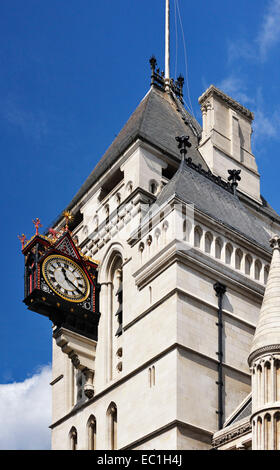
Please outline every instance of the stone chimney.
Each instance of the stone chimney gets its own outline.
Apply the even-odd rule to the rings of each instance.
[[[202,113],[203,123],[203,130],[199,150],[211,170],[215,175],[220,176],[226,181],[228,177],[228,170],[234,169],[241,170],[241,180],[239,184],[238,189],[255,200],[261,203],[260,194],[260,177],[254,155],[253,156],[251,146],[252,122],[254,118],[253,113],[234,100],[217,88],[211,85],[199,99]]]

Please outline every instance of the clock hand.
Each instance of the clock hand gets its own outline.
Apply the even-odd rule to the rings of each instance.
[[[84,295],[84,293],[77,287],[76,286],[71,280],[67,277],[65,268],[63,266],[61,269],[63,273],[65,280],[70,284],[82,295]]]

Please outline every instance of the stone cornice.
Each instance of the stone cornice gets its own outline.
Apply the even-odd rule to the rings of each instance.
[[[213,438],[212,445],[215,448],[219,447],[242,436],[251,432],[251,426],[249,418],[246,418],[246,420],[242,420],[241,422],[237,423],[233,426],[230,426],[227,431],[227,428],[225,428],[218,433],[215,434]]]
[[[168,354],[176,350],[181,351],[185,351],[191,354],[196,355],[207,360],[211,363],[217,364],[218,362],[217,358],[211,357],[207,355],[193,349],[185,346],[179,343],[175,342],[165,348],[165,349],[149,359],[122,377],[110,383],[103,389],[96,393],[93,398],[91,398],[87,401],[82,403],[79,407],[74,408],[49,426],[50,429],[53,429],[61,424],[76,414],[77,410],[81,410],[89,406],[97,401],[116,388],[120,386],[136,375]],[[224,363],[224,367],[234,371],[239,374],[246,378],[250,378],[250,375],[234,367]]]
[[[251,353],[248,358],[248,363],[250,366],[255,359],[264,355],[276,353],[280,354],[280,344],[272,344],[274,345],[270,345],[262,347]]]
[[[227,103],[229,107],[233,108],[234,110],[238,112],[251,121],[254,119],[254,114],[248,109],[232,98],[213,85],[212,85],[199,97],[198,101],[202,107],[206,100],[215,95],[217,97],[221,100]]]
[[[190,423],[184,422],[180,420],[175,420],[149,433],[137,440],[121,448],[120,450],[131,450],[137,446],[142,444],[151,439],[175,427],[182,428],[191,432],[199,434],[204,442],[211,444],[211,440],[213,435],[212,431],[202,428]]]
[[[219,280],[220,282],[228,284],[227,286],[244,294],[244,292],[254,298],[259,298],[260,302],[263,300],[264,287],[251,279],[249,279],[244,276],[244,281],[240,274],[236,274],[229,268],[225,265],[217,263],[217,262],[198,250],[192,248],[187,251],[183,251],[177,248],[178,241],[174,240],[153,257],[149,262],[144,265],[133,274],[136,284],[139,289],[143,288],[162,272],[176,262],[180,262],[187,265],[187,264],[191,263],[192,268],[195,268],[205,274],[205,269],[206,267],[208,276],[215,281]]]

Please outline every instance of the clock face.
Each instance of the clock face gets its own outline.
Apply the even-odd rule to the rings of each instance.
[[[68,258],[61,255],[51,255],[45,259],[42,268],[44,279],[52,290],[61,297],[66,300],[74,302],[80,302],[84,300],[88,297],[90,287],[88,279],[82,269],[73,261]]]

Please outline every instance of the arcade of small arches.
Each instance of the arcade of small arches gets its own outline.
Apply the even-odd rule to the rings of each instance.
[[[190,220],[186,219],[183,222],[182,235],[182,240],[197,249],[212,257],[231,268],[240,272],[244,275],[262,284],[266,284],[269,272],[269,264],[252,254],[237,246],[232,242],[228,242],[208,229],[204,228],[200,225],[194,225]],[[167,232],[169,225],[166,219],[161,225],[156,227],[153,232],[147,235],[146,239],[139,242],[139,250],[143,262],[145,259],[144,252],[148,250],[150,256],[152,253],[152,243],[158,248],[166,242],[167,236]]]
[[[115,403],[111,402],[107,409],[106,414],[106,435],[105,437],[108,450],[117,450],[117,428],[118,416],[117,407]],[[96,450],[97,446],[96,444],[97,436],[97,421],[95,415],[90,415],[86,425],[87,443],[87,450]],[[69,446],[70,450],[78,450],[79,434],[76,427],[72,426],[70,430],[68,438]]]
[[[276,450],[280,450],[280,417],[279,406],[275,407],[275,403],[280,402],[280,355],[273,354],[262,358],[254,362],[251,368],[252,378],[252,387],[253,391],[252,400],[252,407],[253,415],[252,419],[253,435],[256,442],[252,443],[255,449]]]

